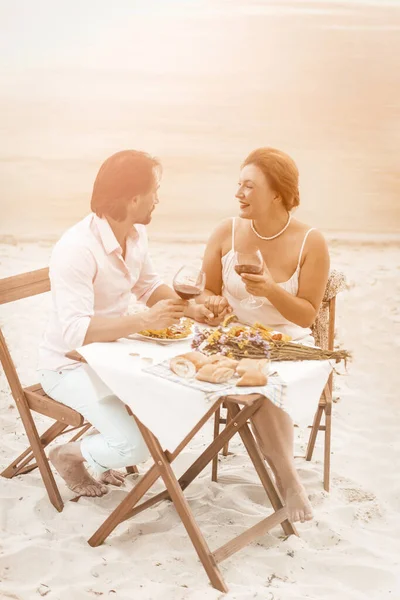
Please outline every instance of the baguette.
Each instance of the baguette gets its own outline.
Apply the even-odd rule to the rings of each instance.
[[[241,359],[236,369],[236,373],[241,376],[248,371],[258,370],[266,375],[268,375],[270,364],[268,359],[253,359],[245,358]]]
[[[197,371],[204,366],[204,365],[209,363],[209,357],[198,351],[194,351],[181,355],[180,357],[188,360],[193,363]]]
[[[217,364],[207,364],[200,369],[196,375],[196,379],[207,382],[212,383],[224,383],[231,379],[235,373],[234,369],[229,368],[224,366],[220,366],[217,362]]]
[[[188,359],[181,356],[177,356],[170,360],[170,368],[174,373],[180,377],[189,379],[193,377],[196,373],[196,368],[194,364]]]
[[[267,384],[268,380],[267,376],[264,373],[257,369],[247,370],[237,382],[235,386],[244,387],[248,386],[250,387],[263,386]]]
[[[239,361],[227,357],[223,357],[216,363],[219,367],[222,366],[235,370],[236,370],[237,367],[239,363]]]

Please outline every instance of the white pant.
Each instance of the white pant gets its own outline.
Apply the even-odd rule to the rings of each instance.
[[[46,394],[55,400],[72,408],[81,413],[100,433],[86,436],[81,440],[81,452],[88,464],[99,474],[111,468],[118,468],[135,465],[148,459],[149,452],[133,417],[129,415],[124,404],[100,379],[88,365],[82,365],[76,368],[57,371],[43,370],[39,371],[41,385]]]

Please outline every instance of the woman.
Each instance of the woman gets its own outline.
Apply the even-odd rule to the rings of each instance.
[[[293,160],[285,153],[272,148],[260,148],[251,153],[242,165],[236,197],[239,202],[239,218],[229,219],[221,223],[212,234],[206,249],[203,265],[207,280],[206,306],[211,309],[218,320],[231,309],[236,314],[240,321],[251,324],[258,321],[303,343],[313,343],[310,327],[314,321],[321,304],[329,272],[329,256],[326,243],[321,233],[292,217],[292,210],[299,205],[298,170]],[[277,484],[287,505],[289,518],[292,522],[310,520],[312,516],[312,509],[295,468],[293,453],[293,423],[289,415],[265,398],[265,402],[253,418],[253,427],[263,454],[274,472]],[[262,273],[237,275],[235,271],[235,252],[254,253],[255,249],[260,249],[264,262]],[[263,299],[262,305],[254,309],[244,306],[241,301],[250,294]]]

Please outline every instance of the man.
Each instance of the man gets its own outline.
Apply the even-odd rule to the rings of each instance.
[[[42,386],[48,395],[80,412],[98,431],[80,441],[55,447],[50,453],[50,460],[70,489],[80,495],[100,496],[107,492],[106,484],[122,485],[123,475],[114,469],[136,464],[147,459],[148,451],[133,417],[129,415],[123,403],[95,375],[89,366],[66,358],[67,352],[92,342],[110,342],[148,328],[161,329],[176,323],[185,315],[199,321],[213,318],[213,314],[202,304],[191,305],[179,298],[171,288],[164,284],[155,272],[148,254],[146,227],[158,202],[158,191],[161,168],[157,160],[142,151],[126,150],[113,155],[103,163],[95,180],[91,202],[92,213],[66,232],[54,247],[50,263],[50,275],[52,295],[52,311],[40,350],[39,368]],[[150,310],[131,315],[127,314],[131,293]],[[86,461],[96,473],[97,478],[92,477],[83,465]]]

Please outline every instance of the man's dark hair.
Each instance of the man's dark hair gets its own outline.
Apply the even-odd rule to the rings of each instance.
[[[133,150],[123,150],[109,157],[101,166],[94,183],[91,202],[91,210],[100,217],[108,216],[118,221],[125,220],[127,212],[126,208],[129,201],[136,196],[148,193],[153,185],[157,170],[161,172],[161,165],[157,159],[144,152]]]

